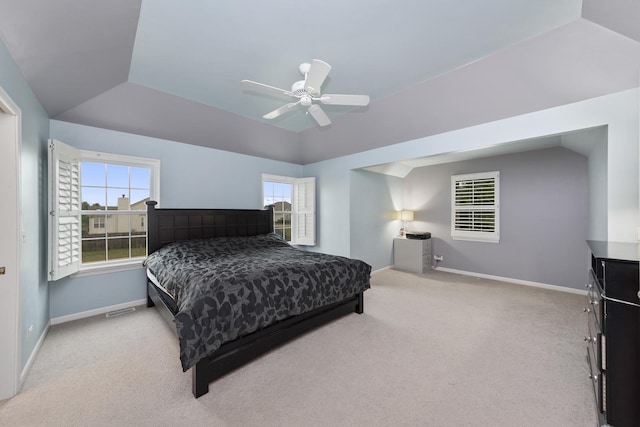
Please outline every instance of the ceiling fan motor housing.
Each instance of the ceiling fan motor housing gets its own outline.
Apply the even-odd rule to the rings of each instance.
[[[304,88],[305,84],[305,80],[301,80],[294,83],[293,83],[291,87],[291,91],[296,97],[300,97],[306,94],[308,94],[307,93]]]

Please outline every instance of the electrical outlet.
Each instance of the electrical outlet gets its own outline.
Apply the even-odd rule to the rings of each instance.
[[[443,260],[443,256],[441,255],[434,255],[434,260],[438,262],[442,262]]]

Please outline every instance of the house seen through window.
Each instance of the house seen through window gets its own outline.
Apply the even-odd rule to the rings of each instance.
[[[146,213],[145,202],[150,199],[151,169],[147,167],[140,167],[116,164],[82,161],[80,165],[81,175],[81,185],[82,263],[89,263],[142,257],[146,256],[146,228],[144,224]]]
[[[290,242],[292,237],[292,198],[293,182],[287,182],[268,180],[263,180],[264,207],[273,205],[274,209],[274,232],[280,235],[286,240]]]
[[[49,147],[50,191],[49,197],[50,207],[49,248],[50,280],[56,280],[79,271],[98,271],[104,268],[121,268],[126,265],[138,264],[146,254],[147,243],[146,200],[158,201],[160,160],[80,150],[56,140],[50,140]]]

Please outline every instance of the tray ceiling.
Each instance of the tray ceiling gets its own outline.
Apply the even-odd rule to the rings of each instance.
[[[285,0],[239,2],[200,0],[178,2],[170,0],[31,0],[0,0],[0,35],[35,94],[51,118],[300,163],[306,163],[345,154],[327,147],[324,153],[310,155],[304,144],[319,134],[329,137],[347,122],[360,120],[370,112],[393,105],[399,96],[409,100],[388,117],[391,127],[414,109],[429,105],[429,98],[410,95],[436,79],[486,60],[586,18],[613,27],[630,39],[638,35],[624,25],[628,18],[579,0],[489,0],[481,2],[433,0],[403,0],[396,2],[360,0],[328,0],[315,4]],[[314,58],[325,60],[333,66],[323,92],[367,94],[371,97],[370,107],[355,108],[322,106],[337,125],[321,133],[301,109],[270,122],[260,116],[289,101],[244,91],[239,81],[246,78],[286,89],[302,77],[297,66]],[[267,154],[256,139],[258,133],[274,143]]]

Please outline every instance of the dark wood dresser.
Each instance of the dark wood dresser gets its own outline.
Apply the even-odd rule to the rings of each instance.
[[[588,335],[584,337],[587,344],[587,358],[590,368],[590,377],[593,383],[600,424],[618,427],[640,427],[640,278],[639,274],[640,248],[639,244],[598,241],[587,241],[591,254],[591,265],[588,284],[588,306],[583,310],[587,313]]]

